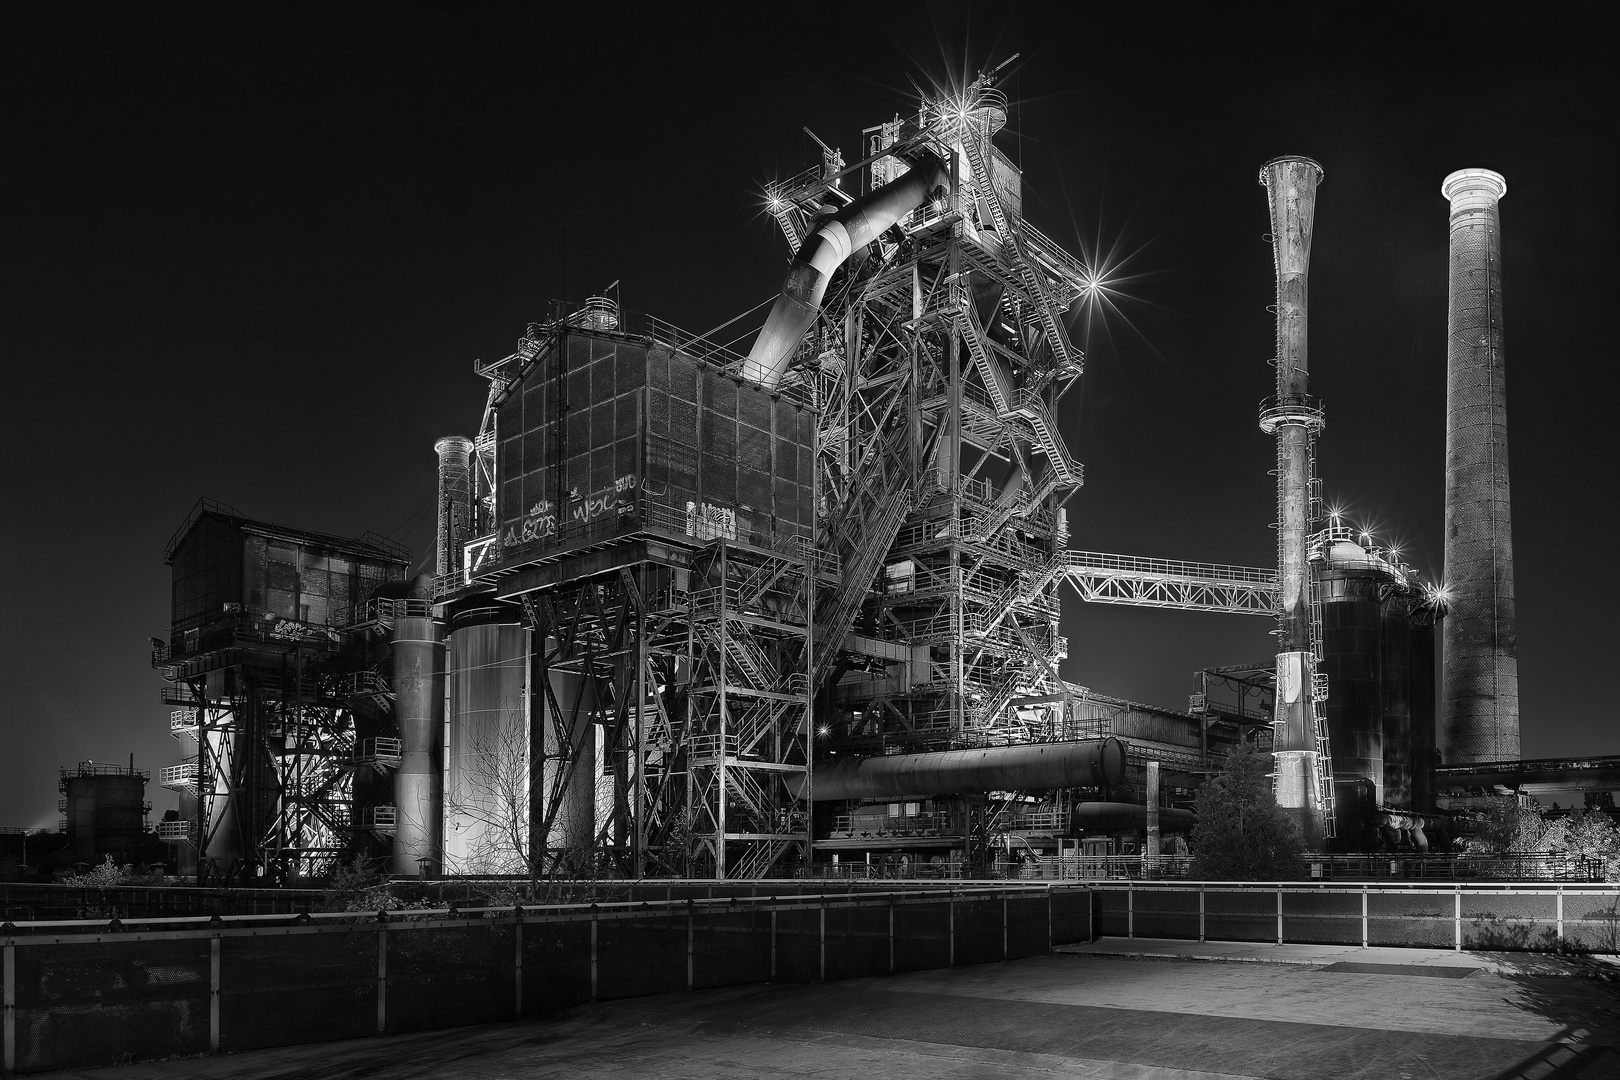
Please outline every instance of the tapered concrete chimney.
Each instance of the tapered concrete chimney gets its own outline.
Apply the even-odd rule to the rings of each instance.
[[[1521,753],[1510,505],[1498,200],[1506,194],[1503,176],[1486,169],[1465,169],[1446,176],[1441,192],[1450,202],[1450,280],[1449,284],[1444,579],[1449,609],[1443,623],[1442,706],[1438,748],[1444,765],[1518,759]]]

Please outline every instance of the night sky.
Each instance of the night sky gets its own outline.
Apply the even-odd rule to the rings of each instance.
[[[1465,20],[1345,5],[1339,16],[1270,5],[1268,22],[1136,4],[1140,16],[1081,5],[668,6],[644,17],[628,5],[577,5],[592,17],[478,7],[12,4],[2,12],[5,427],[11,481],[3,524],[5,693],[0,698],[0,825],[55,827],[56,767],[89,758],[157,768],[178,759],[145,639],[168,631],[166,543],[201,494],[263,519],[339,534],[391,533],[423,557],[431,551],[435,437],[475,431],[486,388],[471,363],[508,354],[526,323],[619,279],[624,305],[702,332],[775,295],[790,251],[762,207],[761,184],[818,160],[803,124],[857,161],[861,130],[916,107],[909,81],[945,86],[1022,52],[1000,85],[1018,102],[1000,145],[1025,167],[1025,215],[1072,250],[1124,257],[1118,312],[1075,331],[1090,356],[1083,386],[1065,397],[1062,422],[1088,483],[1069,505],[1072,547],[1249,565],[1274,563],[1273,443],[1256,429],[1256,404],[1271,391],[1272,267],[1260,164],[1283,153],[1307,154],[1325,165],[1311,270],[1311,384],[1329,411],[1318,460],[1328,496],[1433,577],[1441,572],[1447,210],[1438,186],[1453,169],[1489,166],[1509,180],[1502,215],[1524,754],[1620,753],[1612,683],[1617,576],[1613,375],[1619,159],[1613,58],[1581,8],[1467,6]],[[1120,697],[1183,708],[1195,667],[1265,659],[1272,647],[1267,619],[1088,606],[1066,601],[1067,677]],[[175,803],[152,784],[157,813]]]

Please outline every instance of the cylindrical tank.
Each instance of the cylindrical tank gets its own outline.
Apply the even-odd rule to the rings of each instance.
[[[583,867],[594,844],[596,833],[597,714],[598,706],[594,683],[573,672],[552,668],[547,674],[552,698],[558,703],[560,715],[550,715],[550,701],[538,701],[542,730],[544,787],[540,803],[541,812],[551,815],[552,823],[547,838],[547,848],[565,853],[562,857],[576,867]]]
[[[472,537],[472,485],[470,459],[474,447],[471,440],[462,436],[448,436],[438,440],[434,447],[438,457],[438,484],[436,560],[437,574],[441,577],[455,572],[460,568],[462,544]]]
[[[443,837],[445,866],[451,872],[471,874],[503,874],[527,872],[529,832],[529,728],[528,702],[529,632],[521,623],[521,611],[510,606],[489,604],[458,612],[452,621],[446,656],[448,703],[444,765],[445,820]]]
[[[1388,799],[1385,769],[1381,588],[1390,578],[1360,546],[1345,539],[1331,545],[1318,577],[1323,633],[1323,670],[1328,675],[1329,695],[1325,708],[1335,777],[1341,781],[1365,778],[1373,783],[1377,801]]]
[[[1443,708],[1439,755],[1445,765],[1520,758],[1514,581],[1511,528],[1498,200],[1507,192],[1504,177],[1487,169],[1466,169],[1447,175],[1441,190],[1450,203],[1446,458],[1445,463],[1445,584],[1450,597],[1443,632]]]
[[[1113,786],[1123,780],[1126,757],[1124,743],[1112,738],[858,758],[837,757],[815,763],[812,790],[815,801],[876,800],[993,791],[1048,790],[1080,786]]]
[[[402,741],[402,759],[395,779],[396,827],[393,856],[393,873],[413,876],[442,869],[442,841],[443,800],[441,760],[444,722],[444,679],[445,663],[444,624],[431,616],[430,584],[421,576],[412,585],[406,613],[395,620],[393,643],[393,679],[396,717]]]
[[[1382,801],[1385,806],[1412,810],[1412,720],[1411,703],[1413,670],[1411,614],[1412,598],[1408,591],[1395,592],[1386,582],[1380,612],[1381,692],[1383,767]]]

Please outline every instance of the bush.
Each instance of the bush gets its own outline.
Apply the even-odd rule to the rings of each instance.
[[[111,854],[107,854],[102,864],[81,873],[66,875],[60,879],[59,884],[78,887],[115,887],[128,883],[133,876],[133,866],[129,864],[118,865]]]
[[[1267,760],[1250,745],[1240,746],[1229,754],[1223,770],[1206,781],[1196,800],[1198,820],[1191,837],[1192,854],[1191,877],[1202,880],[1291,880],[1298,877],[1304,844],[1293,824],[1275,803]]]

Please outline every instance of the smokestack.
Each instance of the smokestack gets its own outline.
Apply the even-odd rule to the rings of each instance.
[[[1289,156],[1268,161],[1259,174],[1269,202],[1276,283],[1276,395],[1262,405],[1260,428],[1277,439],[1278,567],[1277,591],[1278,641],[1273,749],[1277,802],[1295,822],[1308,845],[1316,847],[1332,829],[1330,764],[1325,758],[1325,731],[1318,722],[1315,698],[1316,655],[1308,544],[1312,518],[1313,442],[1326,423],[1320,402],[1308,393],[1307,331],[1308,271],[1317,187],[1324,176],[1321,166],[1308,158]]]
[[[1146,815],[1146,855],[1150,858],[1158,858],[1161,854],[1160,789],[1161,785],[1160,762],[1155,759],[1146,763],[1146,791],[1145,795]]]
[[[1447,175],[1441,187],[1450,209],[1444,580],[1449,607],[1443,622],[1441,759],[1446,765],[1520,758],[1520,742],[1505,386],[1498,200],[1506,194],[1503,176],[1486,169],[1466,169]]]
[[[436,574],[442,577],[460,570],[462,544],[472,536],[472,504],[470,458],[473,448],[472,440],[462,436],[447,436],[437,441],[434,448],[438,456],[437,550]]]

